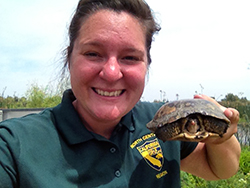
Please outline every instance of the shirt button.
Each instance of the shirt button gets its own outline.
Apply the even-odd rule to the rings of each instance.
[[[110,150],[111,153],[115,153],[116,152],[116,148],[112,147]]]
[[[118,171],[115,171],[115,175],[116,177],[120,177],[121,175],[121,174],[120,170],[116,170]]]

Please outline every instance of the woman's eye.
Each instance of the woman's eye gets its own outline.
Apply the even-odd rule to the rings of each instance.
[[[93,52],[92,52],[85,53],[85,56],[94,57],[98,57],[99,55],[97,53]]]
[[[84,53],[83,54],[83,55],[87,60],[95,62],[99,62],[103,61],[103,57],[101,53],[96,52],[92,51]]]
[[[126,60],[133,61],[137,61],[141,60],[137,57],[133,56],[127,56],[123,58]]]

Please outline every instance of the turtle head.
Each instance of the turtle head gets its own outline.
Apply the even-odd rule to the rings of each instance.
[[[186,131],[190,133],[190,134],[194,134],[198,132],[200,129],[200,123],[198,119],[196,118],[189,118],[186,123],[184,127]]]

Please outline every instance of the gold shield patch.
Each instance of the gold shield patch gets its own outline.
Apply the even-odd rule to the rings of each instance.
[[[160,145],[157,138],[156,139],[148,141],[147,141],[142,145],[137,147],[137,149],[140,153],[144,159],[149,165],[150,166],[154,169],[158,171],[160,171],[162,168],[164,162],[163,153]]]

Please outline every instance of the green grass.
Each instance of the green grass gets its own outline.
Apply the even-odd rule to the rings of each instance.
[[[242,150],[240,160],[240,167],[238,173],[234,176],[226,180],[211,181],[207,181],[203,179],[187,173],[183,172],[181,172],[181,187],[184,188],[250,188],[250,147],[242,147]]]

